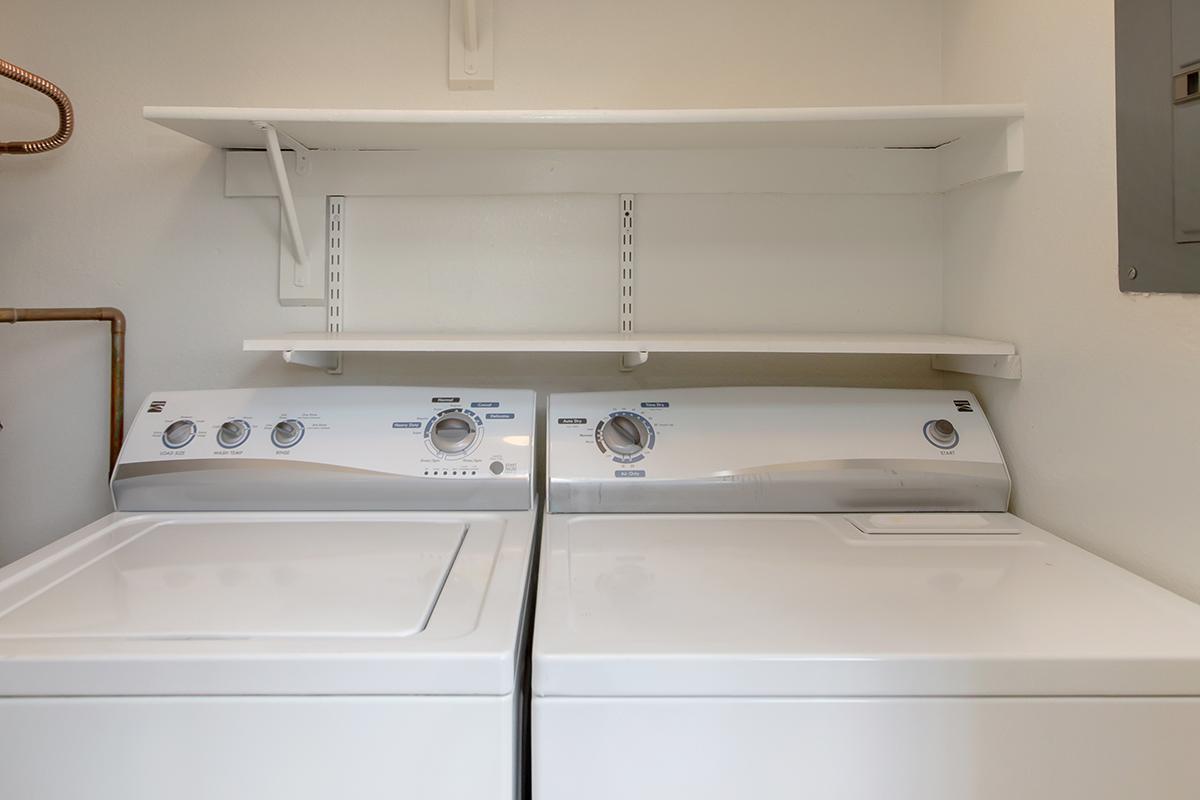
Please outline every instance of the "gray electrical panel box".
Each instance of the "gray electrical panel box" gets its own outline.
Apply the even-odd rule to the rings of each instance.
[[[1120,286],[1123,291],[1144,292],[1200,293],[1200,0],[1116,0],[1116,83]]]

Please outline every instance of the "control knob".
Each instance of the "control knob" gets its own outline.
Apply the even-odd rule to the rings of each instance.
[[[244,443],[250,434],[250,426],[246,421],[239,419],[227,421],[221,425],[217,435],[218,444],[222,447],[229,449],[237,447]]]
[[[162,438],[164,445],[172,449],[182,448],[194,438],[197,429],[194,421],[187,419],[180,419],[169,424],[165,429]]]
[[[448,454],[455,454],[464,452],[474,443],[478,435],[478,429],[475,421],[471,416],[458,412],[446,412],[435,421],[430,432],[430,442],[438,451]]]
[[[641,419],[634,415],[626,413],[616,413],[604,423],[601,433],[602,440],[609,450],[620,455],[633,455],[643,450],[647,444],[649,433],[645,424]]]
[[[275,424],[271,436],[272,442],[281,449],[287,449],[298,443],[304,435],[304,425],[297,419],[288,419]]]

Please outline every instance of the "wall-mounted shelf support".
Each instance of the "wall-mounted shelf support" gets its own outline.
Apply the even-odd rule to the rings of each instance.
[[[634,329],[634,273],[635,265],[634,234],[634,194],[620,194],[619,199],[619,322],[619,333],[624,334],[632,334]],[[619,367],[620,371],[626,372],[647,361],[648,353],[640,351],[622,354]]]
[[[307,253],[304,245],[293,194],[283,158],[280,143],[280,135],[273,124],[256,121],[255,125],[264,132],[267,152],[278,189],[280,200],[292,243],[293,253],[297,265],[296,286],[302,286],[307,284]],[[302,161],[308,164],[308,150],[303,148],[297,151],[297,165]],[[300,144],[288,136],[289,144],[296,146]]]
[[[956,372],[1005,379],[1019,379],[1023,376],[1020,354],[1004,355],[964,355],[958,354],[948,355],[933,355],[930,366],[935,370]]]
[[[330,374],[341,374],[343,366],[343,354],[339,351],[313,351],[285,350],[282,353],[283,360],[289,364],[324,369]]]
[[[635,351],[621,354],[620,370],[626,372],[631,371],[636,367],[647,363],[649,355],[649,351]]]

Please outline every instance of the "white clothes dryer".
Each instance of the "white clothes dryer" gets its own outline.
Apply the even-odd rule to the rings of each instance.
[[[827,798],[841,800],[1131,800],[1193,800],[1200,777],[1200,607],[1007,513],[1010,483],[1004,459],[977,399],[968,392],[806,388],[730,388],[551,395],[548,410],[548,512],[544,526],[533,652],[532,751],[534,800],[694,800]]]

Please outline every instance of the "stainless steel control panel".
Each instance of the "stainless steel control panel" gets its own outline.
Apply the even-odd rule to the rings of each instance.
[[[1003,511],[1007,509],[1010,481],[1002,454],[977,399],[968,392],[947,391],[758,387],[552,394],[548,404],[548,499],[550,512],[667,512]]]
[[[131,425],[111,483],[116,507],[121,510],[515,510],[531,508],[536,396],[530,391],[393,387],[300,387],[286,388],[157,392],[148,397]]]

